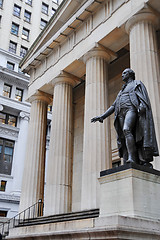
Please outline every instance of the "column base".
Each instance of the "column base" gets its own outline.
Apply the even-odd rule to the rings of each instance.
[[[131,163],[115,168],[104,171],[101,171],[99,180],[100,184],[100,194],[101,198],[100,209],[100,216],[120,215],[124,216],[145,218],[158,220],[160,217],[159,198],[160,200],[160,171],[152,169],[132,163]]]

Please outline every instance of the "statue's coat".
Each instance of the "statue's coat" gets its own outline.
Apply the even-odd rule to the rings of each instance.
[[[141,81],[135,80],[134,81],[135,86],[133,90],[129,92],[130,100],[137,110],[137,112],[139,112],[139,107],[140,105],[145,108],[145,112],[141,113],[138,113],[138,115],[135,128],[134,135],[136,143],[136,146],[138,150],[140,160],[151,161],[153,160],[153,156],[157,156],[159,155],[158,150],[153,119],[150,101],[148,95],[147,91],[144,85]],[[117,96],[117,97],[113,105],[115,109],[115,118],[114,125],[117,132],[117,141],[119,152],[119,156],[123,158],[123,153],[124,137],[123,132],[120,126],[118,117],[119,107],[119,103],[120,97],[122,93],[122,89]]]

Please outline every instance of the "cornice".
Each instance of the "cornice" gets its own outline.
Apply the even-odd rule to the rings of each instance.
[[[17,203],[17,205],[20,201],[20,196],[10,195],[11,194],[0,193],[0,202],[8,202]]]
[[[11,126],[6,124],[1,124],[0,122],[0,136],[4,137],[4,136],[14,140],[17,140],[18,139],[19,129],[19,128]]]
[[[16,71],[11,71],[5,68],[2,68],[0,65],[0,76],[1,80],[5,80],[3,81],[7,80],[13,82],[17,84],[17,83],[25,87],[28,87],[29,81],[29,77],[24,75],[25,74],[14,72]]]

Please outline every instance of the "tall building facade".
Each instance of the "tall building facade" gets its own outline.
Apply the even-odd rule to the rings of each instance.
[[[22,179],[24,164],[25,152],[28,129],[28,124],[30,117],[30,103],[26,101],[28,93],[29,75],[22,73],[19,67],[20,60],[25,56],[28,49],[42,31],[59,6],[61,1],[46,0],[42,1],[36,0],[13,0],[8,2],[8,0],[0,0],[0,217],[10,218],[17,214],[19,205],[21,190]],[[48,113],[48,124],[51,119],[51,113]],[[48,145],[48,137],[47,139],[47,147]]]

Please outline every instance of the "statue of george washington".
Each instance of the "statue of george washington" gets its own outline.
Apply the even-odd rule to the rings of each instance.
[[[158,150],[153,119],[150,101],[148,96],[147,91],[144,85],[141,81],[135,80],[135,74],[133,70],[128,68],[123,71],[122,75],[122,79],[125,83],[122,88],[118,94],[116,99],[112,105],[105,113],[100,116],[95,117],[91,119],[91,123],[92,122],[100,121],[98,122],[103,123],[103,120],[115,112],[115,119],[114,124],[117,134],[117,141],[119,153],[119,157],[123,157],[124,164],[132,162],[142,165],[147,166],[153,168],[151,163],[153,160],[153,156],[159,156]]]

